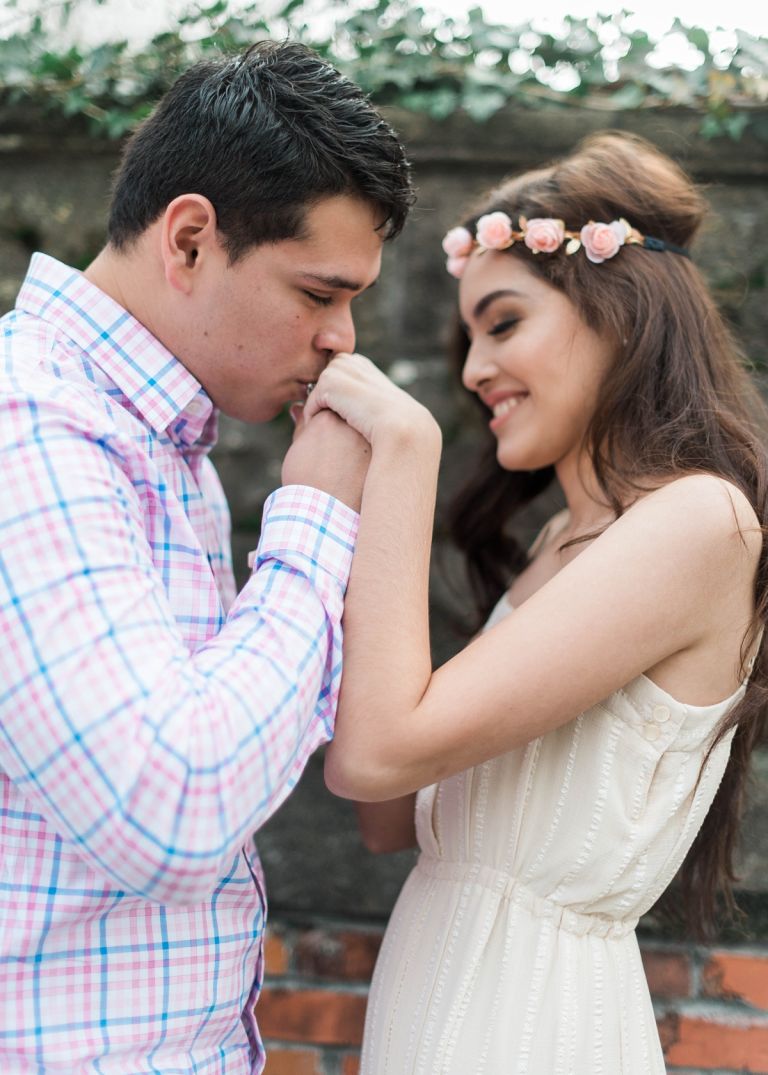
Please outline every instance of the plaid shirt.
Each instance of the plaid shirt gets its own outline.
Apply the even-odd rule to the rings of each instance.
[[[216,413],[198,382],[142,325],[76,271],[36,254],[13,311],[3,319],[0,407],[0,1068],[3,1075],[255,1074],[263,1069],[263,1053],[252,1012],[260,986],[265,909],[262,873],[249,836],[274,812],[298,779],[312,750],[330,738],[340,678],[342,604],[357,526],[357,514],[319,491],[297,486],[280,489],[269,498],[252,576],[236,597],[228,553],[229,525],[225,499],[207,454],[215,438]]]

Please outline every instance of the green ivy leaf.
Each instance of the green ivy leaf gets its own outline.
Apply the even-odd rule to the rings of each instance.
[[[55,27],[41,13],[50,11],[50,0],[40,0],[28,15],[25,30],[0,41],[0,90],[6,103],[25,97],[44,109],[62,114],[82,114],[109,137],[120,137],[138,121],[137,107],[150,107],[178,75],[200,57],[231,53],[262,37],[289,37],[306,42],[356,81],[379,104],[399,103],[441,119],[461,107],[480,122],[511,100],[532,109],[577,100],[585,102],[610,101],[613,108],[637,108],[649,103],[678,103],[707,110],[701,126],[704,137],[740,138],[748,127],[757,131],[758,115],[742,107],[734,111],[731,104],[762,103],[768,71],[768,41],[740,32],[727,69],[714,66],[708,35],[701,27],[684,27],[678,18],[673,25],[702,54],[703,62],[694,70],[649,68],[647,57],[656,44],[645,30],[629,27],[627,13],[565,19],[562,33],[532,31],[530,24],[509,26],[486,21],[480,6],[473,7],[464,18],[442,16],[405,0],[377,0],[370,6],[352,10],[340,0],[331,0],[327,22],[319,25],[308,0],[284,0],[274,16],[264,18],[261,1],[204,0],[197,6],[191,1],[169,28],[138,49],[124,41],[85,48],[60,46]],[[613,82],[608,79],[602,43],[606,27],[619,34],[624,56],[611,56]],[[511,71],[508,58],[521,48],[522,39],[531,58],[532,70],[521,74]],[[570,70],[579,80],[573,88],[559,91],[552,88],[551,75]],[[66,0],[57,8],[65,21],[78,6],[105,0]],[[6,6],[16,7],[16,0],[6,0]]]
[[[628,83],[620,87],[615,93],[610,95],[610,100],[615,107],[621,109],[635,109],[640,107],[645,99],[646,95],[645,89],[640,85],[636,83]]]
[[[681,31],[690,43],[707,57],[711,56],[708,32],[700,27],[685,27],[680,26]]]
[[[721,120],[715,115],[710,113],[703,118],[699,128],[699,132],[705,140],[711,140],[722,135],[723,130]]]
[[[471,118],[477,122],[483,123],[507,104],[507,96],[499,91],[487,90],[483,92],[470,90],[463,95],[461,103],[464,109]]]
[[[398,99],[398,103],[407,109],[417,112],[423,112],[437,119],[445,119],[455,111],[459,102],[457,93],[452,90],[445,89],[436,91],[415,91],[402,94]]]
[[[723,123],[723,127],[728,136],[734,141],[738,141],[741,137],[749,122],[749,118],[746,113],[742,112],[732,114],[724,119]]]

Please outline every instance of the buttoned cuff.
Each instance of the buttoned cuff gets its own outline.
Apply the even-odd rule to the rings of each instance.
[[[344,592],[348,581],[359,523],[359,514],[332,496],[312,487],[297,485],[280,487],[269,496],[264,506],[261,535],[257,549],[249,557],[249,564],[255,571],[268,560],[278,560],[313,578],[319,569],[333,577]]]

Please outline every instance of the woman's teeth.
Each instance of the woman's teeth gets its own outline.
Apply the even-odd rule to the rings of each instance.
[[[518,405],[523,401],[524,396],[515,396],[502,400],[493,407],[493,414],[494,418],[500,417],[505,414]]]

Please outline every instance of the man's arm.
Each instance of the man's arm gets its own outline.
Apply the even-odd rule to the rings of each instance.
[[[194,902],[211,892],[248,836],[271,815],[296,782],[311,751],[331,737],[341,666],[341,611],[357,527],[357,513],[319,490],[302,487],[281,488],[268,500],[254,570],[217,635],[191,655],[185,645],[148,543],[137,489],[127,476],[118,438],[97,435],[69,408],[17,399],[3,405],[0,463],[4,477],[0,503],[0,603],[2,607],[0,765],[47,819],[92,866],[121,888],[163,902]]]

